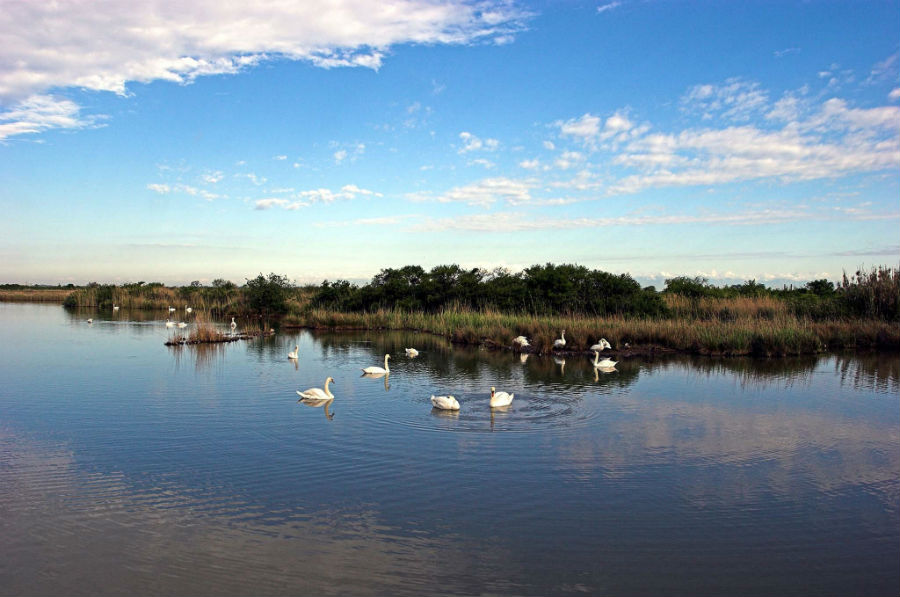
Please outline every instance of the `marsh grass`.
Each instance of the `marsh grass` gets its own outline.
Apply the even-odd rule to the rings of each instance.
[[[553,353],[553,341],[566,329],[566,352],[585,352],[602,337],[620,351],[627,342],[635,350],[667,349],[702,354],[751,355],[767,356],[811,354],[830,349],[845,348],[895,350],[900,349],[900,326],[895,323],[866,320],[815,321],[796,317],[775,299],[712,299],[697,306],[674,305],[683,310],[680,316],[665,318],[587,317],[542,316],[506,314],[495,311],[449,310],[433,314],[395,310],[381,310],[370,313],[350,313],[313,309],[285,318],[284,325],[334,329],[402,329],[433,333],[459,343],[512,348],[512,338],[523,334],[530,339],[530,352]]]
[[[67,297],[74,291],[71,289],[31,289],[9,290],[4,289],[0,291],[0,302],[39,302],[64,303]]]

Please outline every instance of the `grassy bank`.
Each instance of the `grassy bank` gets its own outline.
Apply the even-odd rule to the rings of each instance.
[[[31,302],[64,303],[67,298],[75,290],[71,289],[18,289],[14,290],[0,289],[0,302]]]
[[[479,344],[494,347],[512,347],[512,339],[520,334],[528,337],[531,345],[528,350],[538,353],[550,353],[562,329],[566,330],[566,351],[585,352],[602,337],[610,341],[617,351],[623,351],[627,342],[634,353],[662,349],[700,354],[769,356],[809,354],[838,349],[876,350],[900,350],[900,324],[870,320],[845,320],[817,321],[792,315],[785,306],[771,303],[766,299],[717,299],[699,310],[700,316],[685,313],[663,318],[531,316],[506,314],[494,311],[448,310],[433,314],[392,310],[383,310],[371,313],[350,313],[313,309],[285,317],[283,325],[333,329],[401,329],[422,331],[439,335],[458,343]],[[672,297],[676,303],[681,297]]]

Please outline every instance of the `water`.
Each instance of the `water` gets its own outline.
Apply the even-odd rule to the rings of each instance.
[[[0,304],[0,594],[251,594],[780,595],[887,595],[900,591],[900,360],[895,355],[758,361],[678,358],[622,362],[614,373],[595,375],[587,357],[554,360],[454,347],[439,338],[409,333],[318,333],[286,331],[265,339],[223,345],[166,348],[165,314],[67,312],[56,306]],[[327,408],[298,404],[295,390],[322,385],[328,375],[336,398]],[[430,395],[451,393],[463,406],[457,415],[431,410]],[[511,407],[492,412],[487,403],[490,386],[516,393]],[[389,378],[361,378],[360,368],[382,363],[385,352],[392,354]],[[301,351],[296,365],[285,358],[297,343]],[[408,345],[422,351],[414,360],[403,356]]]

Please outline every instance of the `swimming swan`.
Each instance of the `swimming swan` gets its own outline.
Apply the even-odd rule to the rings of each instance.
[[[452,395],[448,396],[436,396],[432,395],[430,398],[434,408],[445,410],[459,410],[460,406],[457,400]]]
[[[404,348],[407,357],[414,357],[418,356],[419,352],[419,351],[414,348]]]
[[[192,313],[192,308],[190,307],[186,307],[185,310],[188,314]]]
[[[317,400],[326,400],[333,399],[334,395],[329,391],[329,383],[335,382],[332,377],[328,377],[325,381],[324,386],[324,390],[319,388],[310,388],[304,391],[297,391],[297,393],[302,399]]]
[[[184,322],[178,322],[177,325],[178,328],[183,328],[187,327],[188,324]]]
[[[298,359],[298,348],[299,348],[296,344],[293,352],[289,352],[288,354],[288,358],[291,359]]]
[[[609,358],[599,359],[599,351],[594,351],[595,358],[592,364],[595,368],[604,369],[611,369],[615,367],[618,362],[617,361],[613,361]]]
[[[384,358],[384,368],[380,367],[374,366],[363,368],[362,371],[367,374],[388,374],[390,371],[388,365],[389,354],[386,354]]]
[[[511,403],[514,397],[514,394],[510,394],[504,391],[496,392],[495,387],[491,387],[490,408],[507,406]]]
[[[173,327],[176,325],[174,321],[172,321],[167,318],[166,323],[165,322],[166,327]]]
[[[608,341],[604,338],[601,338],[598,342],[590,347],[590,351],[601,351],[606,348],[610,349],[612,348]]]
[[[513,342],[521,346],[521,347],[525,347],[530,346],[528,339],[524,336],[519,336],[513,339]]]
[[[175,312],[176,309],[173,306],[172,308],[170,305],[168,309],[170,313]]]
[[[561,334],[561,338],[554,341],[553,347],[556,348],[564,348],[566,344],[565,335],[565,330],[562,330]]]
[[[116,305],[112,305],[114,306],[112,307],[113,311],[118,311],[120,307]]]

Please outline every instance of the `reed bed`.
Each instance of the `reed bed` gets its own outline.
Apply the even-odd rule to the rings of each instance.
[[[19,290],[0,290],[0,302],[33,302],[64,303],[68,296],[74,291],[71,289],[23,289]]]
[[[553,352],[553,343],[565,329],[566,352],[585,352],[602,337],[607,339],[615,349],[622,350],[627,342],[635,351],[670,350],[701,354],[769,356],[811,354],[831,349],[869,349],[900,350],[900,324],[869,320],[814,321],[793,316],[774,301],[764,299],[714,299],[696,311],[697,315],[665,318],[581,317],[518,315],[489,311],[455,310],[432,314],[394,310],[381,310],[369,313],[350,313],[313,309],[284,319],[284,325],[334,329],[407,329],[437,334],[457,343],[513,348],[512,339],[520,334],[528,337],[531,345],[527,350],[538,353]],[[722,318],[722,308],[730,309]]]

